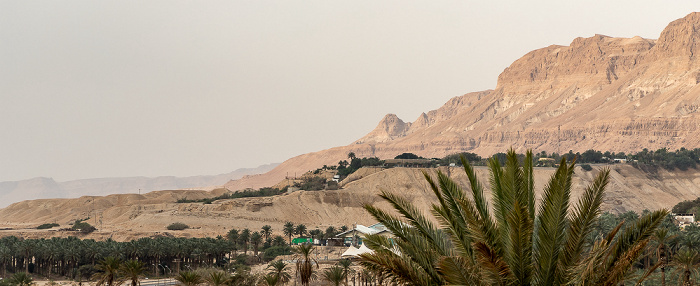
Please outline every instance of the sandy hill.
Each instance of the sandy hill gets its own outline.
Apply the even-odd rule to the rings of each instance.
[[[299,191],[272,197],[246,198],[215,201],[211,204],[195,203],[175,203],[180,198],[203,198],[222,194],[226,190],[204,191],[158,191],[142,195],[132,194],[121,194],[102,197],[84,197],[73,199],[45,199],[20,202],[0,210],[0,228],[10,228],[0,231],[0,236],[17,235],[24,237],[70,236],[77,233],[30,229],[44,223],[55,222],[66,228],[74,220],[90,217],[89,223],[97,226],[99,230],[85,238],[127,240],[140,237],[171,236],[197,237],[222,235],[232,228],[243,228],[258,229],[268,223],[279,235],[282,225],[287,221],[306,224],[310,230],[317,227],[324,229],[329,226],[350,225],[354,223],[370,224],[374,221],[361,206],[366,203],[389,208],[377,195],[381,189],[401,194],[425,211],[436,200],[422,176],[420,169],[405,168],[362,170],[363,175],[340,190],[312,191]],[[647,209],[669,208],[680,201],[700,197],[700,171],[696,170],[668,172],[662,169],[656,173],[646,173],[628,165],[601,165],[588,172],[577,167],[574,183],[574,197],[578,196],[599,170],[605,167],[611,168],[611,181],[603,206],[604,210],[617,213],[629,210],[640,211]],[[540,191],[553,172],[554,168],[535,168],[536,188]],[[442,170],[464,186],[467,180],[462,169],[454,167],[441,167]],[[185,231],[167,231],[166,226],[173,222],[184,222],[193,228]],[[488,172],[485,167],[477,167],[477,173],[483,183],[488,184]]]
[[[617,38],[601,35],[574,39],[569,46],[554,45],[530,52],[514,62],[499,75],[496,89],[470,93],[451,99],[440,108],[422,114],[412,122],[406,122],[392,114],[387,114],[373,131],[349,145],[297,156],[288,160],[267,174],[229,182],[227,188],[234,190],[246,187],[258,187],[275,184],[287,174],[299,174],[326,164],[334,164],[347,157],[348,152],[355,152],[359,157],[372,156],[391,158],[404,152],[410,152],[427,157],[439,157],[456,152],[469,151],[485,156],[504,151],[512,146],[520,152],[530,148],[536,151],[559,152],[595,150],[621,152],[638,151],[644,148],[654,150],[665,147],[671,149],[700,147],[700,62],[696,59],[700,51],[700,13],[691,13],[685,17],[670,23],[656,40],[640,38]]]

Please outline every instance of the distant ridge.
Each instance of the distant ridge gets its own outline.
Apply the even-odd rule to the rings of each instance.
[[[252,175],[268,172],[279,164],[268,164],[253,168],[242,168],[226,174],[183,177],[166,176],[152,177],[136,177],[104,178],[84,179],[61,182],[57,182],[51,178],[39,177],[26,180],[0,182],[0,207],[5,207],[15,202],[26,200],[56,198],[75,198],[83,196],[103,196],[113,194],[136,193],[140,192],[145,193],[150,191],[195,188],[205,189],[209,187],[220,186],[229,181]]]

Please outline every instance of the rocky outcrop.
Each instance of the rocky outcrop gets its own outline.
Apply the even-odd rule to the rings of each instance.
[[[668,24],[657,41],[640,37],[618,38],[601,35],[574,39],[569,46],[550,46],[530,52],[514,62],[499,75],[495,90],[471,93],[453,98],[438,109],[423,113],[412,123],[403,121],[394,115],[387,115],[372,132],[350,145],[298,156],[281,165],[277,176],[260,176],[258,182],[268,179],[267,184],[275,184],[286,167],[302,172],[327,164],[334,164],[345,158],[348,152],[354,152],[359,156],[376,156],[382,158],[391,158],[404,152],[411,152],[426,157],[439,157],[453,153],[467,151],[486,156],[512,147],[518,150],[532,149],[539,152],[577,152],[593,149],[606,151],[625,152],[663,148],[700,148],[700,65],[697,60],[700,38],[700,13],[694,13]],[[232,187],[243,186],[252,182],[242,181],[228,185]],[[297,166],[316,166],[305,170]]]

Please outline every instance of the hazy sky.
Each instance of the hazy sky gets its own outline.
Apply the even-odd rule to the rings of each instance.
[[[19,180],[42,176],[60,181],[99,177],[220,174],[241,168],[282,161],[296,155],[348,144],[370,132],[386,113],[394,113],[407,122],[415,120],[421,112],[438,108],[451,97],[495,87],[498,74],[510,63],[531,50],[554,44],[568,45],[575,37],[602,34],[611,36],[656,38],[669,22],[700,8],[697,1],[405,1],[260,1],[14,1],[0,0],[0,181]]]

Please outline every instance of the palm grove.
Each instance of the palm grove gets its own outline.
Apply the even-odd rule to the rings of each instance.
[[[364,241],[375,253],[361,255],[362,273],[383,285],[617,285],[683,283],[691,286],[697,267],[700,244],[700,228],[690,225],[683,232],[670,222],[667,211],[663,210],[615,215],[600,212],[609,173],[601,171],[576,202],[571,202],[572,176],[576,165],[563,159],[545,187],[537,205],[534,186],[532,152],[522,156],[510,151],[504,156],[496,156],[487,162],[491,173],[488,190],[477,179],[469,161],[462,157],[461,162],[468,179],[464,188],[439,171],[435,174],[425,173],[425,178],[438,200],[430,210],[421,210],[399,195],[383,192],[379,195],[393,206],[393,210],[383,210],[367,204],[366,210],[393,233],[393,239],[369,234]],[[211,269],[202,275],[184,271],[176,278],[186,285],[205,283],[212,285],[284,285],[294,280],[306,285],[314,278],[325,279],[335,285],[347,282],[352,269],[340,263],[322,270],[309,254],[313,245],[290,247],[292,236],[309,236],[320,239],[331,237],[348,227],[307,230],[306,225],[287,222],[280,231],[285,236],[273,236],[271,226],[265,226],[258,231],[234,229],[216,238],[144,238],[128,242],[81,240],[73,237],[31,240],[8,237],[0,239],[0,265],[3,278],[8,270],[17,274],[17,281],[26,281],[26,273],[48,277],[64,276],[77,280],[92,279],[107,285],[112,281],[136,283],[146,273],[163,274],[177,267],[190,269],[205,266]],[[296,252],[294,276],[291,267],[279,260],[270,263],[267,275],[253,275],[247,272],[250,264],[271,261],[278,255],[287,254]],[[233,276],[216,269],[235,270]],[[489,204],[484,191],[489,191],[492,196]]]

